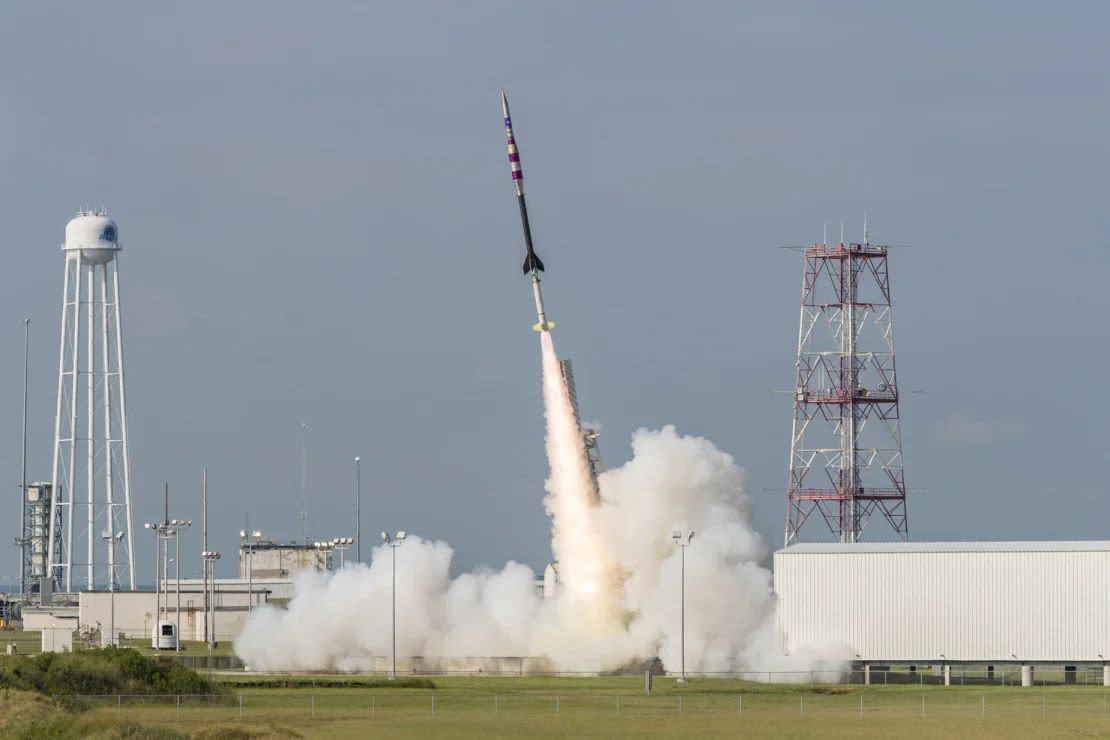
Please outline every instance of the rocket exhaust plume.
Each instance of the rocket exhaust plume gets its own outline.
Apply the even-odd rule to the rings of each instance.
[[[582,441],[582,436],[550,333],[545,331],[540,335],[546,430],[546,448],[550,470],[545,507],[552,520],[552,550],[559,567],[562,592],[572,614],[582,617],[584,628],[605,628],[619,622],[620,613],[615,607],[618,602],[619,570],[608,556],[596,528],[593,479]]]

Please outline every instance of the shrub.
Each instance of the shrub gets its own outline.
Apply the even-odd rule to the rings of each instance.
[[[38,692],[45,695],[102,694],[201,694],[226,693],[226,689],[194,671],[164,658],[150,658],[131,648],[109,648],[73,653],[45,653],[34,657],[18,656],[0,658],[0,687]]]

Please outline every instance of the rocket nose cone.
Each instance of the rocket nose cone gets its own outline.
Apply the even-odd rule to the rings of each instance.
[[[510,118],[509,109],[506,92],[503,88],[501,91],[501,99],[504,118]]]

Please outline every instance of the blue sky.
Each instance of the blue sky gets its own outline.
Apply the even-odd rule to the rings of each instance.
[[[120,224],[136,523],[157,515],[161,483],[169,481],[177,514],[199,520],[200,467],[210,468],[213,547],[232,552],[244,517],[275,539],[298,533],[299,423],[308,422],[312,536],[351,535],[354,455],[363,457],[365,532],[404,528],[452,543],[460,569],[515,559],[540,568],[549,556],[537,347],[497,99],[501,86],[510,92],[538,250],[548,267],[544,288],[560,354],[573,358],[584,417],[601,421],[606,462],[624,462],[632,430],[669,424],[712,440],[749,471],[758,528],[777,546],[783,532],[785,482],[790,419],[789,397],[797,331],[801,256],[777,246],[819,240],[823,223],[858,239],[867,212],[875,241],[913,245],[891,255],[899,371],[906,396],[902,413],[911,536],[915,539],[1106,539],[1105,401],[1099,379],[1110,358],[1105,339],[1110,101],[1106,94],[1108,7],[1100,3],[352,3],[269,3],[105,4],[81,13],[59,2],[10,6],[0,49],[0,128],[9,278],[0,294],[0,384],[9,412],[0,430],[0,479],[8,480],[7,530],[17,531],[22,319],[34,322],[30,478],[49,478],[65,223],[82,204],[105,205]]]

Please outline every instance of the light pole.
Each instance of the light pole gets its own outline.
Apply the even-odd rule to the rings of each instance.
[[[206,618],[208,622],[206,629],[209,653],[215,649],[215,589],[214,568],[215,562],[221,558],[221,554],[217,551],[203,551],[202,556],[205,566],[205,574],[206,582],[205,586]],[[208,588],[210,584],[212,591],[212,599],[208,597]],[[211,611],[211,618],[207,617],[209,607]]]
[[[155,590],[156,602],[154,616],[154,634],[152,634],[152,647],[157,649],[158,645],[157,634],[159,627],[161,603],[160,598],[160,565],[159,561],[161,553],[160,524],[149,522],[144,522],[144,528],[154,533],[156,537],[155,579]]]
[[[340,552],[341,561],[340,566],[340,570],[345,566],[345,550],[349,549],[354,541],[354,538],[348,537],[340,537],[332,540],[331,543],[332,547]]]
[[[177,585],[177,606],[176,613],[177,623],[175,628],[177,632],[175,652],[180,650],[180,554],[179,533],[181,529],[191,526],[191,521],[180,519],[170,519],[166,513],[162,522],[144,522],[144,528],[153,532],[156,537],[155,584],[156,588],[155,632],[152,636],[152,647],[158,649],[161,641],[161,628],[159,623],[162,619],[161,586],[165,580],[168,592],[168,540],[174,537],[177,553],[176,571]],[[168,484],[166,494],[166,509],[168,513]],[[168,612],[168,594],[167,592],[165,608]],[[159,557],[161,562],[159,567]]]
[[[356,532],[355,536],[356,550],[356,561],[362,563],[361,552],[361,456],[354,457],[356,477],[356,502]]]
[[[381,532],[382,541],[387,545],[391,547],[393,551],[392,556],[392,666],[391,679],[396,679],[396,549],[401,546],[406,538],[406,532],[402,530],[396,533],[396,536],[391,538],[389,534],[385,531]]]
[[[675,544],[680,548],[681,556],[681,636],[681,672],[680,683],[687,683],[687,678],[685,664],[685,550],[692,540],[695,532],[684,533],[676,529],[672,534]]]
[[[247,566],[248,578],[248,616],[252,612],[253,602],[253,548],[258,543],[262,536],[261,532],[257,530],[249,532],[245,530],[240,530],[241,545],[241,549],[246,546],[248,554]]]
[[[109,575],[110,609],[110,636],[109,645],[115,648],[117,641],[117,636],[115,630],[114,613],[114,597],[116,581],[114,570]],[[124,536],[124,532],[118,532],[113,535],[110,531],[106,530],[102,533],[102,538],[113,551],[111,562],[114,562],[114,550],[116,546]]]
[[[180,568],[180,530],[191,526],[191,520],[175,519],[170,522],[175,543],[175,574],[176,608],[175,615],[177,634],[175,652],[180,652],[181,634]]]

